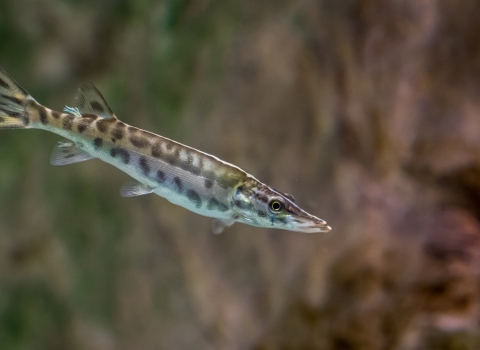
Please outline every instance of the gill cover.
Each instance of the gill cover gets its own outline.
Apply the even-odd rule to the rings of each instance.
[[[235,192],[233,198],[233,202],[235,210],[243,219],[249,222],[254,221],[254,216],[253,214],[255,211],[254,205],[255,201],[255,194],[253,190],[248,188],[245,184],[238,187]]]

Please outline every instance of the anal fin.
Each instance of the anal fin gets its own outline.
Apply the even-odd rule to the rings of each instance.
[[[133,182],[133,181],[125,184],[121,187],[120,192],[121,196],[124,197],[131,197],[143,195],[152,193],[153,189],[150,187],[143,184],[139,182]]]
[[[91,155],[75,146],[73,142],[59,142],[57,146],[54,149],[51,156],[50,162],[52,165],[59,166],[77,163],[80,162],[95,158]]]

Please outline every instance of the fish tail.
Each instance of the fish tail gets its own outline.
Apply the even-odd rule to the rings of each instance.
[[[30,121],[30,111],[32,110],[32,106],[39,104],[19,85],[0,67],[0,129],[9,129],[28,128]]]

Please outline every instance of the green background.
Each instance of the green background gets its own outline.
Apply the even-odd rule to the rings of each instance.
[[[49,166],[49,154],[60,137],[38,130],[6,130],[0,132],[0,349],[367,349],[479,349],[480,341],[480,5],[477,1],[429,0],[305,0],[291,1],[171,0],[167,1],[127,0],[68,1],[0,0],[0,65],[39,102],[58,111],[71,104],[78,85],[92,80],[121,121],[159,134],[217,156],[240,167],[279,190],[293,194],[302,207],[327,221],[334,230],[328,234],[305,234],[235,225],[219,237],[211,234],[209,220],[176,206],[157,196],[120,198],[119,188],[129,177],[98,160],[62,167]]]

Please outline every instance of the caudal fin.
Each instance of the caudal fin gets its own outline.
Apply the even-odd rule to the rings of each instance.
[[[0,129],[15,128],[27,128],[29,123],[29,118],[28,107],[33,98],[21,87],[0,67]]]

